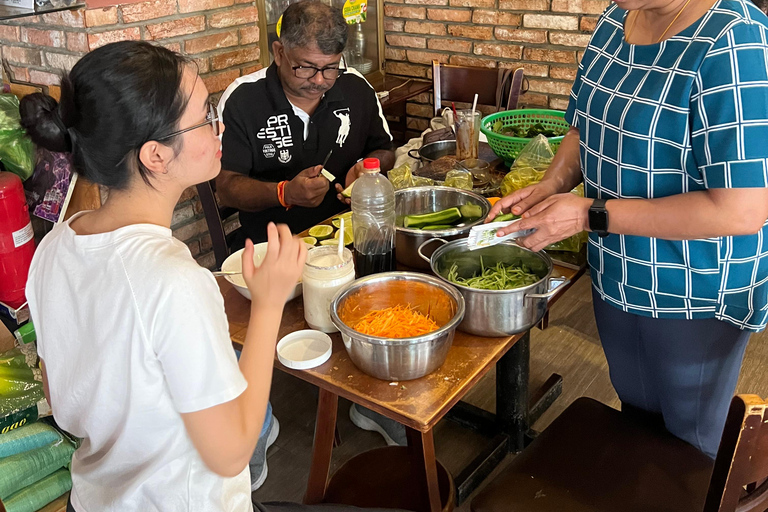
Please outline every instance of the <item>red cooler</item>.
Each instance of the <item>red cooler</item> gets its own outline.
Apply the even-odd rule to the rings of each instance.
[[[14,308],[20,307],[25,301],[25,288],[29,269],[35,248],[33,231],[21,179],[15,174],[8,172],[0,172],[0,301]]]

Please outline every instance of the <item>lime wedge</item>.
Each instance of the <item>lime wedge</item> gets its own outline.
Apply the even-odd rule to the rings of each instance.
[[[333,218],[331,222],[334,227],[338,229],[340,228],[340,222],[343,217],[345,220],[345,226],[351,226],[352,211],[350,211]]]
[[[322,225],[312,226],[308,231],[309,236],[321,241],[330,237],[333,233],[334,229],[332,226]]]
[[[307,236],[308,237],[303,237],[302,240],[304,243],[310,246],[315,246],[317,243],[317,239],[313,237]]]
[[[352,182],[352,184],[350,184],[350,186],[343,190],[342,195],[343,197],[347,198],[351,198],[352,192],[355,182]]]
[[[344,239],[344,245],[348,245],[354,242],[353,230],[352,227],[347,225],[345,220]],[[341,230],[337,230],[334,236],[334,239],[339,239],[341,235]]]
[[[339,242],[339,240],[334,238],[335,239],[328,239],[320,241],[320,245],[323,246],[337,246]]]

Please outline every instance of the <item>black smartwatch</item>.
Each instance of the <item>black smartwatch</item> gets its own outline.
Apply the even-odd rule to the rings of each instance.
[[[604,237],[608,236],[608,213],[605,207],[607,199],[599,198],[594,200],[588,212],[589,229],[594,232],[600,237]]]

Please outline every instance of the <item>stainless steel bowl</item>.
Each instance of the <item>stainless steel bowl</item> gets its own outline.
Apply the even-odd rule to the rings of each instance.
[[[413,149],[409,151],[409,156],[412,158],[418,159],[426,163],[432,162],[444,156],[452,155],[456,155],[456,140],[442,140],[425,144],[417,150]]]
[[[456,328],[463,318],[465,310],[464,300],[455,288],[434,277],[423,274],[408,272],[388,272],[365,277],[348,284],[336,294],[331,304],[331,319],[341,333],[345,347],[353,363],[366,374],[385,380],[409,380],[419,378],[430,373],[442,365],[453,340]],[[350,326],[371,311],[399,305],[409,305],[418,311],[429,314],[441,327],[436,331],[420,336],[398,339],[369,336],[356,331]]]
[[[510,241],[481,249],[469,250],[466,239],[451,242],[439,241],[445,244],[435,250],[429,259],[424,253],[421,257],[430,262],[431,269],[439,278],[455,287],[464,298],[466,305],[466,314],[458,329],[471,334],[489,337],[506,336],[526,331],[538,323],[546,312],[547,302],[556,292],[556,288],[568,280],[550,278],[554,264],[545,252],[533,252],[517,245]],[[524,264],[534,273],[540,277],[539,281],[529,286],[507,290],[484,290],[471,288],[450,282],[446,277],[453,263],[459,264],[459,275],[469,276],[480,270],[480,257],[485,266],[495,266],[498,262],[517,265]]]
[[[449,187],[413,187],[396,191],[395,195],[396,211],[396,258],[398,262],[411,268],[424,269],[429,269],[429,263],[424,261],[419,257],[418,250],[426,241],[437,238],[451,240],[466,237],[472,226],[482,223],[490,210],[491,206],[487,199],[473,192]],[[482,215],[478,220],[446,230],[428,231],[403,227],[403,216],[443,210],[448,208],[461,206],[465,204],[475,204],[482,207]],[[427,248],[426,256],[431,256],[431,248]]]

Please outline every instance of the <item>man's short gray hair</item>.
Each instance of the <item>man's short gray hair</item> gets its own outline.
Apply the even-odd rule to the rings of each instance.
[[[342,53],[346,45],[348,34],[347,24],[340,9],[334,8],[318,0],[303,0],[289,6],[284,12],[281,28],[280,40],[287,48],[308,47],[315,45],[323,53],[327,55],[333,55]]]

